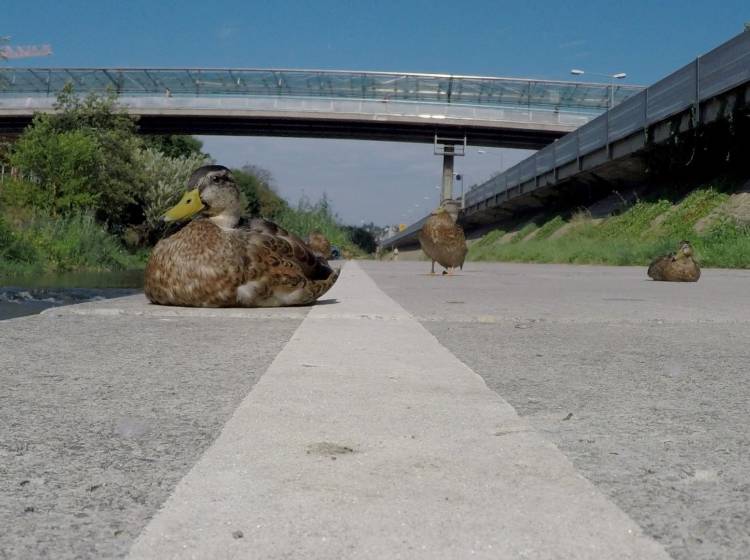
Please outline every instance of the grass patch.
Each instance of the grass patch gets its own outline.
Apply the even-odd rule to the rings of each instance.
[[[662,231],[673,236],[687,238],[696,237],[693,228],[698,221],[709,214],[719,205],[729,198],[729,194],[718,192],[712,188],[695,190],[691,193],[670,212],[664,221],[659,225]]]
[[[596,232],[598,237],[604,238],[641,237],[647,232],[653,222],[658,216],[667,211],[672,207],[671,203],[666,200],[660,200],[655,202],[639,202],[624,212],[616,216],[609,218],[599,225]]]
[[[695,238],[694,246],[701,264],[708,267],[739,268],[750,268],[750,226],[738,224],[732,220],[725,217],[716,223],[705,235]]]
[[[359,255],[363,252],[354,244],[349,234],[331,211],[325,199],[313,204],[307,201],[300,201],[296,209],[285,207],[276,213],[274,220],[277,224],[303,238],[313,231],[318,231],[325,235],[331,244],[354,255]]]
[[[490,246],[499,241],[506,232],[500,229],[495,229],[497,230],[493,230],[474,243],[472,247],[478,249],[484,247]]]
[[[529,222],[522,227],[510,240],[511,244],[520,242],[528,235],[539,228],[534,222]]]
[[[547,238],[551,235],[557,230],[565,224],[565,220],[560,216],[557,216],[552,219],[548,221],[540,227],[534,237],[535,240],[542,240]]]
[[[529,223],[517,233],[509,243],[498,243],[504,232],[497,230],[490,232],[469,249],[468,260],[555,263],[624,265],[647,265],[654,257],[674,250],[681,239],[688,239],[693,243],[697,258],[702,265],[710,267],[750,268],[750,226],[739,224],[727,217],[719,219],[705,232],[699,234],[693,229],[696,223],[709,214],[728,198],[728,194],[712,187],[697,189],[675,204],[665,199],[638,202],[619,215],[610,217],[597,223],[584,213],[576,213],[570,218],[571,228],[558,238],[550,239],[551,235],[567,222],[558,215],[541,226],[534,237],[526,242],[521,240],[537,227]]]
[[[90,215],[74,213],[63,217],[34,216],[12,229],[4,220],[0,229],[0,271],[9,274],[28,273],[37,271],[58,272],[83,270],[90,271],[109,271],[142,268],[145,262],[145,252],[137,255],[130,254],[123,247],[117,237],[107,232]]]

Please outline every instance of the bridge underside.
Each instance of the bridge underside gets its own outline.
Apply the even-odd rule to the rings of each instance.
[[[326,119],[296,116],[279,116],[174,115],[157,114],[138,116],[139,131],[144,134],[184,134],[209,135],[261,136],[389,141],[424,143],[433,143],[436,135],[441,138],[467,139],[467,144],[486,147],[498,147],[535,150],[542,148],[568,132],[571,127],[539,127],[535,129],[510,123],[506,127],[493,122],[491,126],[480,123],[444,122],[437,124],[434,120],[414,119],[410,122],[366,119],[358,120],[336,118]],[[33,118],[30,114],[0,115],[0,133],[9,136],[20,134]]]

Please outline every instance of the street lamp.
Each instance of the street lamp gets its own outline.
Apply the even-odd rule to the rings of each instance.
[[[570,72],[573,75],[580,76],[586,74],[605,77],[609,78],[610,83],[609,90],[608,108],[612,108],[614,105],[614,80],[623,79],[627,77],[627,74],[623,72],[611,74],[607,73],[587,72],[583,70],[579,69],[571,69]]]
[[[459,173],[455,173],[454,175],[457,181],[460,181],[461,185],[461,208],[463,209],[465,205],[464,182],[464,174]]]

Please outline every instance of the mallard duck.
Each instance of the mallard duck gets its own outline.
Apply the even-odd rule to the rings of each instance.
[[[331,258],[331,245],[329,241],[325,236],[325,235],[318,231],[313,231],[308,235],[307,242],[308,246],[317,254],[326,259]]]
[[[693,258],[693,249],[689,241],[681,241],[677,252],[658,257],[650,263],[647,274],[654,280],[659,281],[692,282],[696,282],[700,277],[701,272],[698,264]]]
[[[468,251],[463,230],[453,219],[447,210],[442,206],[432,212],[421,228],[419,235],[419,240],[422,250],[432,261],[431,274],[435,273],[435,261],[447,269],[442,274],[450,274],[455,267],[462,268],[467,251]]]
[[[197,217],[176,233],[159,241],[152,251],[145,272],[145,295],[154,304],[205,307],[268,307],[310,304],[326,292],[338,278],[339,271],[331,268],[325,259],[316,255],[301,239],[269,221],[259,218],[243,219],[239,190],[228,168],[218,165],[208,165],[197,169],[188,180],[188,191],[176,205],[164,215],[165,221],[183,220],[200,213]]]

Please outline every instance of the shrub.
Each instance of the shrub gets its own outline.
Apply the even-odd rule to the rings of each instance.
[[[0,215],[0,261],[15,263],[33,263],[37,257],[33,247],[18,236],[5,221]]]
[[[116,110],[113,96],[101,97],[93,94],[83,99],[76,98],[69,86],[58,97],[57,107],[60,112],[53,114],[37,114],[33,121],[12,148],[9,160],[11,164],[32,178],[35,185],[34,206],[54,215],[70,212],[92,212],[103,222],[116,226],[130,222],[133,209],[134,195],[139,189],[142,175],[135,161],[135,155],[142,142],[135,134],[135,121],[126,114]]]
[[[270,219],[274,219],[288,208],[287,203],[274,191],[271,173],[264,169],[253,165],[246,165],[241,168],[231,170],[243,197],[246,211],[249,215],[260,216]]]
[[[325,195],[316,203],[311,203],[306,199],[300,200],[296,209],[286,207],[274,218],[279,225],[304,239],[310,232],[317,231],[325,235],[332,245],[337,245],[340,249],[355,253],[361,253],[352,241],[344,226],[339,223],[336,215],[332,213],[327,197]]]
[[[178,201],[181,195],[185,191],[187,181],[194,170],[209,162],[204,154],[198,153],[183,157],[171,157],[154,148],[147,148],[138,151],[136,155],[136,161],[143,171],[144,177],[142,191],[138,193],[137,198],[140,202],[145,219],[146,235],[160,231],[162,226],[160,218],[169,208]]]
[[[39,215],[26,222],[13,234],[21,247],[25,248],[26,256],[24,260],[16,258],[17,262],[25,262],[37,268],[52,271],[89,270],[118,270],[141,267],[143,263],[143,256],[134,256],[127,253],[115,236],[109,233],[89,214],[74,213],[63,217],[51,217]]]

